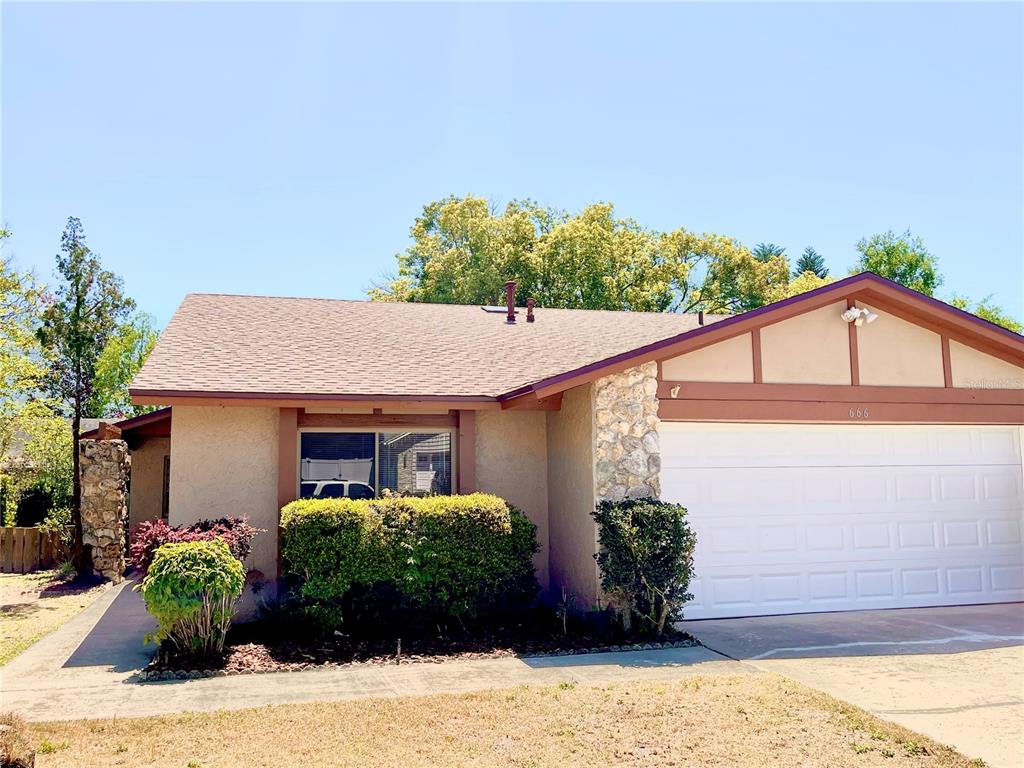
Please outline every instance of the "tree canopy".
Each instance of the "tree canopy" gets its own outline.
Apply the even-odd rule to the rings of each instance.
[[[760,260],[733,238],[708,233],[698,234],[681,227],[668,233],[645,228],[632,219],[616,217],[612,204],[592,204],[575,214],[541,206],[531,201],[514,201],[497,211],[483,197],[450,197],[427,204],[411,229],[412,245],[397,256],[398,273],[370,291],[374,300],[470,304],[499,303],[502,283],[512,278],[518,282],[520,302],[531,296],[543,307],[685,312],[738,312],[791,295],[789,264],[782,253]]]
[[[851,274],[869,271],[885,277],[931,297],[943,281],[943,277],[938,273],[936,257],[929,253],[920,237],[915,236],[908,230],[899,236],[891,230],[859,241],[856,246],[860,256],[856,264],[851,270]]]
[[[152,317],[143,313],[137,313],[114,329],[96,360],[95,373],[92,392],[85,409],[87,416],[97,418],[107,416],[128,417],[151,411],[153,407],[133,405],[127,388],[148,357],[159,336],[153,325]]]

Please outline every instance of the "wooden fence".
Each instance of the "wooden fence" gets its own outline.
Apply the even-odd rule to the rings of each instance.
[[[33,527],[0,527],[0,572],[9,573],[25,573],[54,566],[65,558],[64,548],[57,533]]]

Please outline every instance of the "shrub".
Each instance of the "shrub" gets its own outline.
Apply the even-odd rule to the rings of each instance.
[[[27,728],[24,720],[12,712],[0,712],[0,767],[5,768],[32,768],[35,761],[35,755],[29,744],[26,734]]]
[[[252,527],[244,517],[225,517],[214,520],[201,520],[191,525],[171,527],[163,520],[147,521],[141,523],[133,534],[129,551],[129,563],[146,573],[157,549],[164,544],[194,541],[209,541],[221,538],[227,545],[232,554],[240,561],[244,561],[251,551],[251,542],[256,535],[266,531]]]
[[[693,597],[687,592],[693,572],[692,567],[696,536],[685,520],[686,510],[682,506],[648,498],[615,502],[607,501],[600,502],[592,515],[597,523],[600,550],[596,557],[601,573],[601,585],[606,592],[622,601],[627,609],[638,616],[645,628],[660,637],[667,621],[682,619],[682,606]]]
[[[282,554],[288,570],[302,580],[299,589],[311,612],[328,627],[340,623],[343,603],[350,592],[395,593],[406,609],[427,612],[430,616],[463,620],[526,607],[538,590],[531,557],[538,551],[534,524],[521,512],[497,497],[481,493],[460,496],[398,497],[363,500],[339,499],[312,499],[293,502],[282,509]]]
[[[184,654],[199,657],[206,657],[222,652],[225,638],[231,619],[235,602],[242,592],[245,576],[241,563],[232,554],[223,540],[170,543],[160,546],[140,587],[147,609],[158,621],[157,630],[145,640],[157,642],[168,641]]]

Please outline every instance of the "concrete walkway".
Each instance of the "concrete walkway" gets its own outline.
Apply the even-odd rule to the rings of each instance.
[[[562,657],[509,658],[386,665],[364,665],[298,672],[221,677],[196,680],[140,683],[135,676],[153,654],[142,645],[142,638],[152,627],[139,597],[124,585],[111,589],[93,605],[0,670],[0,707],[13,710],[33,721],[137,717],[181,712],[247,708],[266,705],[460,692],[525,685],[550,685],[565,681],[596,684],[635,680],[673,680],[702,675],[739,675],[760,674],[748,667],[700,647]]]
[[[685,622],[685,629],[711,648],[763,671],[779,673],[951,746],[996,768],[1021,768],[1024,764],[1024,604],[1012,604],[831,613]]]

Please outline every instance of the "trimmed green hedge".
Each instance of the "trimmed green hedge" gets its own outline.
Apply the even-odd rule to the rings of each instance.
[[[538,548],[535,527],[524,514],[494,495],[472,494],[460,496],[396,497],[365,500],[337,499],[313,499],[291,502],[281,512],[281,549],[286,571],[300,578],[299,591],[311,614],[328,627],[340,625],[343,601],[354,587],[372,588],[387,584],[396,591],[405,607],[440,617],[472,618],[516,610],[529,604],[538,590],[532,559]]]

